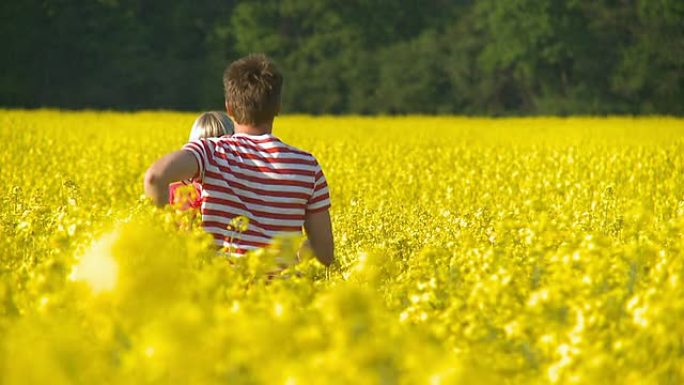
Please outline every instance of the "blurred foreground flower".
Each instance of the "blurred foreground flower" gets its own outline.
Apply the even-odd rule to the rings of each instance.
[[[92,244],[81,256],[77,258],[78,262],[73,268],[69,278],[74,281],[82,281],[86,283],[90,286],[94,293],[99,293],[113,290],[116,285],[119,268],[117,263],[112,254],[112,247],[118,236],[118,232],[114,231],[103,236]]]

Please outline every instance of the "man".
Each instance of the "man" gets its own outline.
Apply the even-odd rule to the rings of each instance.
[[[285,144],[272,134],[273,122],[280,109],[283,76],[265,55],[249,55],[232,63],[224,72],[225,108],[234,123],[235,135],[191,141],[180,150],[169,154],[156,161],[146,172],[144,185],[146,193],[156,205],[162,206],[168,202],[168,183],[191,179],[202,184],[202,226],[214,237],[216,244],[238,254],[269,245],[273,237],[279,234],[300,232],[304,226],[314,254],[321,263],[329,266],[335,257],[329,209],[330,201],[326,179],[317,161],[312,155]],[[240,216],[248,217],[249,222],[247,230],[238,233],[228,229],[231,220]]]

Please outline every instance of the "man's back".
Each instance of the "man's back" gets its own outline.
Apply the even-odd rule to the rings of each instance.
[[[326,180],[316,159],[311,155],[283,143],[271,134],[275,117],[279,114],[283,77],[277,68],[265,55],[255,54],[234,61],[224,70],[225,108],[234,125],[234,136],[192,141],[181,150],[166,155],[154,162],[147,170],[144,182],[145,192],[157,206],[168,203],[168,187],[170,183],[193,178],[203,184],[201,209],[203,225],[214,237],[216,243],[236,254],[243,254],[249,250],[270,245],[272,238],[280,233],[300,232],[302,227],[306,230],[309,247],[320,262],[327,266],[334,262],[334,243],[329,209],[330,204]],[[247,229],[233,229],[233,219],[242,216],[250,220]]]
[[[301,232],[307,214],[328,210],[330,202],[327,184],[320,166],[313,156],[284,143],[271,134],[257,135],[237,134],[231,137],[199,140],[188,143],[183,149],[192,153],[197,161],[199,170],[198,179],[203,187],[201,212],[203,227],[212,234],[217,245],[229,249],[232,253],[241,254],[249,250],[267,246],[277,234]],[[247,230],[239,232],[230,228],[231,221],[238,216],[248,217],[249,221]]]

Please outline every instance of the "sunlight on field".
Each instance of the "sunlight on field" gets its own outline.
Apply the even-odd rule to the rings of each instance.
[[[684,383],[684,192],[684,120],[668,118],[583,118],[481,119],[430,117],[378,118],[285,116],[276,122],[275,135],[316,155],[330,183],[339,268],[327,271],[310,258],[283,272],[284,277],[267,280],[276,257],[264,251],[231,263],[209,250],[210,241],[191,214],[155,209],[142,197],[142,177],[147,166],[161,154],[182,147],[196,114],[157,112],[129,114],[104,112],[0,111],[0,180],[0,320],[0,384],[145,383],[318,384],[589,384],[593,383],[674,384]]]

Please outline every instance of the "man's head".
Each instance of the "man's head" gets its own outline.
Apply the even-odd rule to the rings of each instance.
[[[283,78],[279,71],[269,58],[262,54],[252,54],[231,63],[225,71],[223,77],[227,110],[237,124],[256,126],[272,121],[279,111],[280,107]]]

